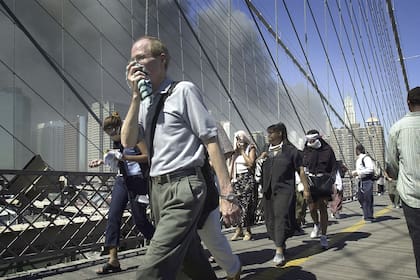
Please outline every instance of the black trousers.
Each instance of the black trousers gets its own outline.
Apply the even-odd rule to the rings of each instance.
[[[416,262],[416,263],[417,274],[420,279],[420,223],[417,221],[420,221],[420,208],[413,208],[409,206],[402,201],[402,204],[404,213],[410,236],[412,240],[413,249]]]

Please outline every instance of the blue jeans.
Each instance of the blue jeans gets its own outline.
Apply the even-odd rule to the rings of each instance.
[[[137,176],[129,176],[126,181],[122,176],[117,176],[116,178],[114,187],[112,191],[112,197],[110,207],[108,214],[108,220],[106,230],[105,247],[118,247],[120,239],[121,218],[129,200],[130,202],[132,215],[136,226],[146,239],[150,240],[152,238],[154,231],[154,227],[147,218],[146,213],[146,205],[138,203],[135,199],[137,195],[143,195],[147,194],[147,180]]]
[[[374,218],[373,213],[373,182],[374,181],[370,180],[359,181],[359,185],[358,198],[363,210],[364,220],[369,220]]]

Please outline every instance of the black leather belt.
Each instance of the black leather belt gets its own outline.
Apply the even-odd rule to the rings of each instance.
[[[164,184],[172,182],[178,180],[183,177],[194,175],[198,175],[198,170],[201,168],[187,168],[189,169],[184,169],[175,171],[171,173],[156,176],[152,177],[152,181],[158,184]]]

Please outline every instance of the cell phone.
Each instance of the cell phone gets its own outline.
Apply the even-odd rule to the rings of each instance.
[[[140,71],[144,73],[146,75],[148,75],[148,73],[145,67],[143,67],[145,66],[139,63],[137,63],[133,66],[138,67],[138,71]]]

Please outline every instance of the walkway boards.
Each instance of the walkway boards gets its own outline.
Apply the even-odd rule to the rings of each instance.
[[[389,200],[387,196],[375,197],[375,215],[378,221],[374,223],[365,223],[362,218],[362,212],[357,201],[344,204],[343,214],[340,220],[331,219],[328,233],[330,248],[325,251],[320,249],[319,239],[309,239],[310,227],[305,228],[306,234],[293,237],[287,241],[287,250],[286,257],[288,261],[283,267],[273,267],[271,263],[274,254],[273,243],[267,239],[264,225],[257,226],[253,229],[254,237],[253,241],[239,241],[231,242],[232,247],[239,256],[243,264],[243,273],[241,279],[260,280],[288,280],[299,279],[312,280],[316,279],[321,280],[372,279],[391,280],[417,279],[411,241],[409,237],[402,209],[396,209],[389,207]],[[97,258],[87,261],[81,261],[77,263],[69,263],[64,266],[56,266],[55,269],[33,271],[34,274],[40,276],[44,279],[61,279],[65,280],[74,279],[134,279],[140,256],[142,251],[136,250],[124,253],[125,258],[120,261],[124,271],[116,274],[99,277],[94,272],[101,264],[105,262],[107,258]],[[225,275],[215,263],[214,265],[217,275],[223,280]],[[231,237],[233,232],[229,231],[226,236]],[[310,221],[309,214],[306,221]]]

